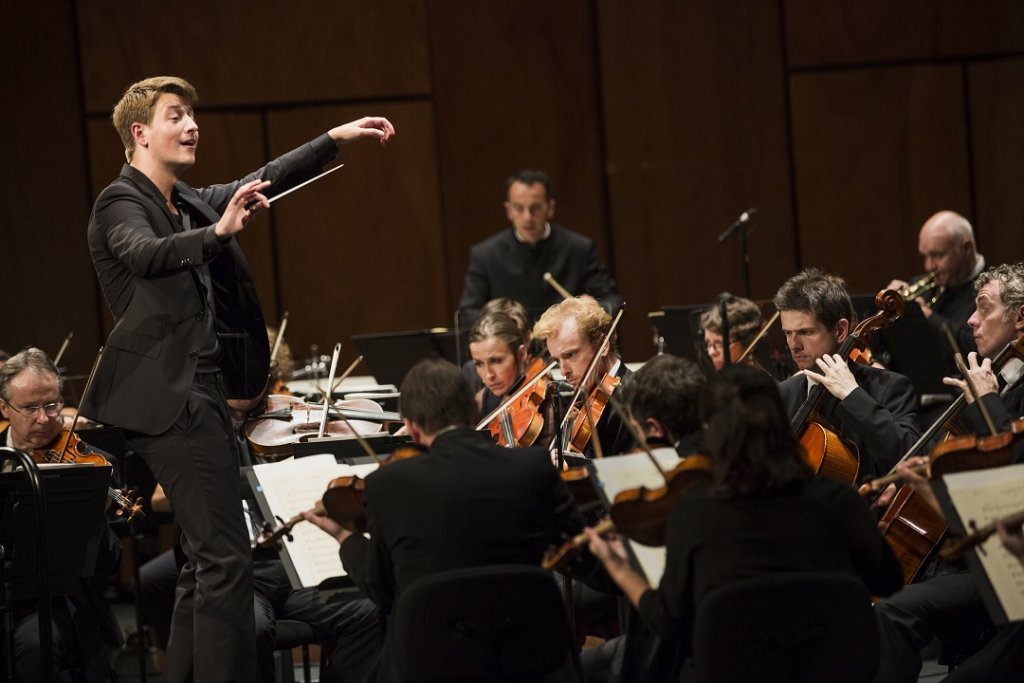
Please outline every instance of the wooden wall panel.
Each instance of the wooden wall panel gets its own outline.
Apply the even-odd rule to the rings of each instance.
[[[175,3],[125,3],[114,0],[92,0],[77,3],[87,112],[108,112],[130,83],[157,74],[177,74],[190,80],[199,90],[204,106],[233,106],[364,99],[425,94],[429,89],[429,66],[422,4],[392,0],[370,3],[324,0],[290,3],[254,3],[241,0]]]
[[[1024,4],[1014,0],[902,0],[895,2],[888,0],[788,0],[784,3],[789,66],[796,67],[853,64],[887,61],[917,60],[999,54],[1024,50]]]
[[[607,163],[619,285],[630,307],[624,330],[627,357],[642,358],[652,354],[645,313],[668,304],[694,304],[709,300],[723,290],[744,293],[737,239],[720,244],[716,239],[747,207],[759,207],[758,228],[750,237],[752,292],[758,298],[768,297],[795,266],[786,128],[786,105],[776,6],[769,3],[649,3],[641,12],[634,6],[607,1],[598,5],[607,145]]]
[[[84,180],[86,164],[71,7],[68,1],[26,4],[5,20],[0,31],[0,56],[3,60],[5,101],[0,118],[6,132],[4,156],[5,178],[0,187],[0,204],[3,208],[3,292],[0,301],[0,348],[12,353],[28,345],[36,345],[54,356],[69,330],[76,334],[62,362],[71,374],[87,373],[100,342],[93,271],[86,247],[85,229],[90,202]]]
[[[1024,171],[1024,137],[1021,124],[1024,119],[1024,57],[973,64],[969,69],[969,96],[977,208],[976,229],[979,246],[990,264],[1024,260],[1024,228],[1020,198]]]
[[[342,148],[340,159],[347,167],[273,205],[282,309],[290,312],[288,339],[294,354],[304,358],[313,342],[326,354],[337,340],[344,342],[344,359],[355,358],[355,348],[349,341],[350,334],[422,329],[446,324],[450,317],[445,297],[445,273],[436,164],[435,122],[428,103],[376,103],[372,110],[391,119],[399,133],[386,148],[365,140]],[[337,125],[367,113],[367,106],[305,108],[273,113],[267,118],[271,152],[274,157]]]
[[[469,247],[508,225],[503,209],[505,178],[520,168],[541,168],[551,176],[558,204],[556,222],[595,239],[604,257],[608,259],[603,179],[592,4],[584,0],[549,2],[540,0],[506,3],[477,0],[454,3],[443,0],[429,0],[428,15],[435,88],[433,94],[438,126],[439,173],[443,202],[448,266],[449,308],[453,311],[461,294]]]
[[[908,276],[921,270],[917,249],[917,231],[926,218],[939,209],[951,209],[972,217],[962,70],[958,65],[879,68],[829,73],[800,74],[790,78],[798,211],[803,265],[815,265],[844,276],[854,292],[873,292],[898,276]]]

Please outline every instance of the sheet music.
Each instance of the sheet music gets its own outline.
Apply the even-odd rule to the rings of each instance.
[[[591,460],[597,474],[596,485],[600,487],[608,501],[614,500],[615,495],[624,490],[644,486],[651,490],[665,485],[665,481],[645,452]],[[636,559],[640,570],[652,586],[658,585],[665,568],[666,550],[664,546],[650,547],[624,539]],[[674,469],[681,460],[674,448],[666,447],[651,450],[662,469],[666,471]]]
[[[288,459],[274,463],[255,465],[253,469],[273,514],[287,520],[304,510],[310,510],[322,496],[330,481],[337,477],[354,475],[364,478],[378,467],[375,463],[353,466],[337,463],[332,454],[321,454],[295,459]],[[303,587],[316,586],[327,578],[346,575],[339,556],[337,540],[313,525],[304,523],[295,525],[292,531],[293,541],[283,540],[284,549],[289,555]]]
[[[973,520],[979,527],[989,523],[996,518],[1019,512],[1024,504],[1024,464],[1012,466],[955,473],[943,476],[949,494],[965,527]],[[1009,620],[1015,621],[1024,619],[1024,566],[1004,548],[998,536],[994,534],[980,546],[985,552],[978,552],[978,557]]]

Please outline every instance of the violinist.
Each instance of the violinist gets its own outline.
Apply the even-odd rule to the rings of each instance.
[[[730,340],[727,346],[731,364],[737,362],[760,331],[762,322],[760,308],[751,300],[741,297],[733,297],[726,305]],[[725,345],[722,335],[722,324],[720,307],[716,305],[708,308],[701,315],[699,323],[704,335],[705,347],[716,372],[724,367]],[[754,366],[754,354],[749,354],[745,362]]]
[[[579,388],[592,361],[601,349],[603,338],[610,329],[612,317],[593,299],[578,297],[564,300],[548,309],[534,326],[534,337],[545,343],[551,359],[558,362],[561,373],[574,390]],[[637,444],[626,426],[611,408],[602,411],[595,425],[602,452],[608,456],[631,451]],[[614,334],[599,359],[581,397],[596,397],[600,386],[607,377],[611,386],[631,373],[618,355],[617,338]],[[593,457],[595,450],[592,437],[581,450],[587,457]]]
[[[253,680],[256,674],[252,602],[253,586],[249,542],[237,499],[239,462],[225,399],[250,398],[261,391],[267,379],[270,352],[254,280],[235,237],[279,194],[311,178],[336,157],[344,144],[365,139],[387,143],[396,132],[387,118],[366,117],[336,127],[239,180],[196,190],[181,180],[195,162],[200,132],[193,109],[198,97],[193,85],[178,77],[158,76],[130,85],[113,110],[112,121],[120,137],[127,161],[117,178],[99,194],[91,213],[87,239],[96,274],[115,321],[83,412],[90,418],[123,428],[129,446],[140,455],[166,492],[184,534],[183,547],[189,561],[181,572],[164,681]]]
[[[621,386],[621,399],[635,425],[651,448],[667,446],[675,448],[681,457],[703,450],[703,437],[699,412],[699,399],[701,391],[708,380],[693,361],[668,354],[660,354],[650,359],[638,370],[627,377]]]
[[[962,568],[913,585],[875,606],[883,632],[883,668],[888,680],[905,681],[915,680],[921,667],[920,648],[937,636],[951,668],[966,660],[947,680],[1010,680],[1024,668],[1024,627],[1019,623],[1000,628],[988,645],[982,635],[991,635],[992,624],[973,576]],[[968,354],[969,372],[997,430],[1006,430],[1011,420],[1024,416],[1024,385],[1021,381],[1024,365],[1018,357],[1007,361],[996,374],[990,360],[1008,344],[1019,340],[1024,333],[1024,263],[997,266],[982,273],[976,280],[975,310],[968,321],[979,351]],[[914,472],[913,467],[928,462],[927,458],[909,458],[897,471],[936,511],[942,514],[928,479]],[[961,390],[971,404],[961,413],[960,422],[976,434],[989,434],[965,379],[945,378],[944,382]],[[1013,455],[1016,463],[1024,462],[1024,450],[1019,443]]]
[[[403,589],[421,577],[456,568],[505,563],[538,564],[547,546],[581,530],[584,522],[544,448],[508,449],[494,444],[487,434],[473,430],[477,412],[472,394],[459,369],[440,359],[423,360],[409,371],[401,386],[400,410],[413,439],[428,450],[422,455],[383,466],[366,478],[364,495],[369,538],[348,531],[330,519],[303,512],[303,517],[339,540],[342,563],[351,577],[390,619]],[[367,680],[387,681],[399,680],[385,646],[378,673]]]
[[[861,475],[878,476],[894,465],[919,436],[916,420],[917,400],[913,385],[908,378],[890,371],[852,363],[835,354],[853,328],[854,316],[852,302],[841,278],[811,267],[785,281],[774,297],[774,305],[780,312],[781,325],[792,357],[799,371],[779,385],[783,403],[792,418],[806,398],[813,382],[823,384],[828,393],[818,407],[818,421],[856,446],[859,451]]]
[[[79,667],[81,680],[93,681],[106,680],[110,672],[111,655],[120,648],[122,641],[120,629],[112,612],[103,597],[106,580],[117,569],[121,555],[121,543],[109,527],[105,527],[103,536],[99,542],[94,576],[82,579],[75,592],[69,596],[52,598],[51,605],[53,624],[53,672],[73,666]],[[53,446],[62,436],[61,406],[62,378],[47,354],[36,348],[28,348],[12,356],[0,369],[0,411],[10,422],[9,427],[0,432],[1,444],[29,452]],[[22,602],[15,599],[12,611],[15,629],[14,677],[20,681],[33,681],[41,679],[36,600]],[[78,449],[88,453],[99,453],[109,460],[111,456],[80,443]]]
[[[712,460],[712,486],[692,488],[681,495],[670,513],[666,535],[667,563],[659,587],[653,587],[631,567],[621,540],[603,538],[588,528],[589,546],[639,613],[645,629],[675,645],[679,652],[655,660],[650,671],[631,670],[629,661],[622,680],[683,681],[670,667],[690,655],[694,618],[703,598],[717,587],[770,572],[829,571],[845,573],[861,579],[874,594],[887,595],[898,589],[902,580],[896,559],[879,533],[873,516],[853,490],[837,481],[813,477],[792,434],[776,385],[765,373],[745,366],[731,366],[711,378],[702,393],[701,414],[706,426],[706,444]]]
[[[475,370],[483,386],[475,397],[481,415],[487,415],[500,405],[504,397],[515,391],[523,383],[527,356],[527,341],[521,328],[514,319],[504,313],[493,313],[481,316],[473,327],[468,338],[469,348]]]
[[[967,359],[968,368],[980,396],[989,410],[997,430],[1005,430],[1011,421],[1024,416],[1024,360],[1014,357],[1005,362],[996,374],[990,361],[1008,344],[1024,337],[1024,262],[996,266],[982,273],[976,280],[975,310],[968,320],[978,351],[969,353]],[[943,382],[962,391],[969,405],[963,412],[960,419],[972,433],[987,433],[979,408],[974,404],[974,398],[963,379],[945,378]]]

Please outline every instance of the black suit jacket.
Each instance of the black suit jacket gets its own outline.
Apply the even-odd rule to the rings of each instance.
[[[229,397],[249,398],[264,387],[269,367],[269,347],[260,305],[250,270],[235,239],[219,241],[212,229],[238,186],[257,178],[273,181],[265,194],[271,197],[314,175],[322,166],[337,155],[336,144],[325,134],[240,180],[196,190],[178,181],[174,192],[180,210],[188,214],[191,229],[182,231],[157,187],[144,174],[126,164],[119,177],[98,195],[88,226],[88,244],[102,290],[115,319],[91,391],[82,405],[82,413],[98,421],[149,434],[160,434],[170,426],[185,404],[193,378],[209,312],[204,286],[197,270],[208,264],[215,305],[215,322],[221,349],[220,365]]]
[[[538,565],[546,547],[580,531],[584,523],[544,448],[506,449],[492,443],[487,433],[461,428],[438,435],[427,454],[385,466],[366,478],[365,500],[370,539],[354,534],[339,547],[343,565],[356,584],[387,614],[404,588],[419,578],[450,569],[493,564],[516,563]]]
[[[841,402],[826,392],[819,406],[819,413],[839,435],[853,442],[860,451],[860,476],[878,476],[887,472],[906,452],[920,436],[916,418],[917,398],[912,384],[906,376],[868,366],[851,364],[851,369],[859,387]],[[807,396],[807,380],[805,376],[797,374],[780,383],[779,388],[788,416],[794,416]]]
[[[468,325],[478,314],[481,307],[491,299],[507,297],[522,303],[534,319],[548,307],[561,301],[563,297],[542,279],[547,271],[573,295],[590,294],[611,313],[623,303],[613,279],[602,265],[593,240],[553,224],[550,236],[533,247],[520,242],[511,227],[472,247],[459,309],[465,317],[463,323]]]

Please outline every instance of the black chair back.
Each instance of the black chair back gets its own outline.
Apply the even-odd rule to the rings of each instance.
[[[721,682],[740,681],[827,681],[831,683],[871,681],[877,669],[879,657],[879,636],[868,589],[853,576],[835,573],[796,572],[763,576],[726,585],[712,592],[701,601],[695,618],[692,670],[686,679]]]
[[[566,610],[559,588],[551,574],[531,565],[496,565],[448,571],[423,578],[407,588],[398,600],[390,634],[398,669],[406,680],[419,682],[484,680],[489,681],[536,681],[564,666],[570,657],[576,672],[575,679],[582,681],[575,644],[570,634]]]

